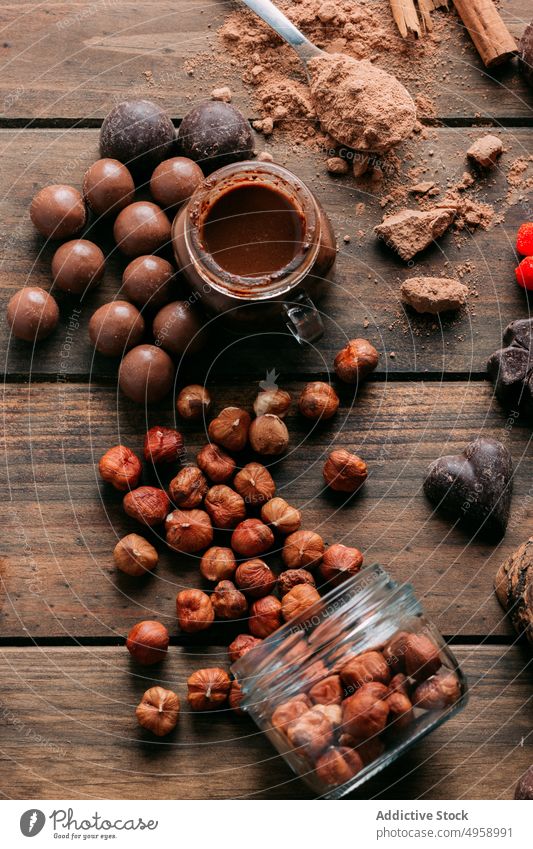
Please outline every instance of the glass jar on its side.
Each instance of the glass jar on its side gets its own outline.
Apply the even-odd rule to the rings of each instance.
[[[410,585],[399,586],[380,566],[375,565],[334,589],[231,666],[243,692],[241,708],[251,716],[296,773],[320,797],[337,799],[357,788],[463,707],[467,700],[467,683],[455,658],[434,625],[425,617]]]

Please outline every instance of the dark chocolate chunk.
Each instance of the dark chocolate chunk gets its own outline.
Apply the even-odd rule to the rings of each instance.
[[[514,797],[517,800],[533,800],[533,764],[522,776],[516,786]]]
[[[217,101],[206,101],[191,109],[182,120],[178,133],[178,141],[182,154],[200,164],[204,172],[210,172],[225,165],[250,158],[253,154],[253,139],[250,125],[241,112],[231,104]]]
[[[487,365],[488,372],[494,384],[496,396],[505,408],[530,418],[533,417],[533,319],[522,319],[511,322],[506,329],[503,336],[503,347],[492,354]]]
[[[462,454],[445,456],[438,459],[430,466],[424,485],[425,494],[433,504],[459,520],[466,526],[476,531],[481,531],[486,538],[500,538],[505,532],[509,517],[512,489],[513,468],[511,455],[505,446],[495,439],[480,437],[466,446]]]
[[[152,101],[140,99],[121,102],[111,110],[104,120],[100,132],[100,153],[103,158],[114,158],[127,165],[134,175],[150,173],[163,160],[172,155],[172,150],[175,140],[175,130],[170,118],[162,108]]]

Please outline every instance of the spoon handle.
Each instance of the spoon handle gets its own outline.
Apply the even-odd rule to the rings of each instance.
[[[301,58],[304,62],[313,56],[319,55],[323,52],[310,42],[286,16],[269,0],[242,0],[242,2],[264,21],[298,52]]]

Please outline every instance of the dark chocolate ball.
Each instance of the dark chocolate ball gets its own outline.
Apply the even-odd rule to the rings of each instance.
[[[173,297],[175,269],[170,263],[161,257],[147,255],[138,257],[128,264],[123,274],[122,285],[124,294],[137,305],[142,307],[147,306],[158,308],[169,302]]]
[[[71,186],[59,184],[48,186],[42,189],[34,196],[30,208],[30,216],[33,224],[40,234],[47,238],[56,239],[68,238],[80,232],[86,222],[87,212],[82,196],[78,190]]]
[[[207,340],[207,332],[201,317],[191,304],[186,301],[175,301],[163,307],[156,315],[153,322],[153,333],[156,344],[173,354],[177,355],[198,353],[205,345]]]
[[[154,171],[150,183],[151,194],[159,205],[164,208],[174,207],[182,203],[190,197],[198,186],[204,180],[204,175],[199,165],[192,160],[185,157],[175,157],[161,162]]]
[[[241,112],[231,104],[217,101],[205,101],[188,112],[181,122],[178,134],[180,149],[183,154],[201,165],[204,171],[209,172],[230,163],[251,158],[253,151],[253,139],[250,125]]]
[[[132,400],[138,403],[150,403],[159,401],[170,391],[174,378],[174,365],[169,355],[157,346],[144,344],[133,348],[126,354],[121,363],[119,371],[119,386],[123,393]]]
[[[65,243],[58,248],[52,259],[52,273],[55,285],[60,289],[71,294],[82,294],[87,290],[95,287],[100,281],[103,275],[105,267],[105,260],[104,255],[99,247],[91,241],[83,239],[77,239]]]
[[[94,312],[89,322],[89,333],[90,339],[97,351],[106,356],[121,356],[129,349],[139,344],[144,333],[145,323],[138,309],[132,304],[126,301],[117,300],[105,304]]]
[[[520,54],[519,61],[520,69],[529,86],[533,88],[533,21],[526,28],[520,42]]]
[[[125,254],[132,257],[152,253],[170,241],[171,225],[169,219],[160,207],[155,204],[144,201],[140,201],[129,205],[120,212],[115,221],[113,232],[115,240],[120,250]]]
[[[7,320],[14,335],[18,338],[28,342],[40,341],[50,335],[57,325],[59,318],[59,309],[55,300],[48,292],[38,287],[24,287],[14,294],[8,303],[7,312]]]
[[[135,174],[150,173],[158,163],[171,155],[175,137],[175,130],[170,118],[162,108],[152,101],[140,99],[121,102],[104,118],[100,133],[100,152],[102,157],[114,158],[127,165]]]
[[[86,172],[83,179],[83,191],[84,197],[89,206],[96,215],[103,216],[111,213],[116,214],[133,201],[135,189],[134,181],[127,167],[116,159],[104,158],[96,161]]]

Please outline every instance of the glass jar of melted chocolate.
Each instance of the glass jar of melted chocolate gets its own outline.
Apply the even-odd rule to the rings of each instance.
[[[307,186],[288,170],[276,164],[250,161],[227,166],[213,173],[202,183],[176,217],[173,226],[173,245],[177,262],[195,295],[211,313],[223,314],[232,325],[245,331],[277,322],[282,318],[299,341],[313,342],[323,334],[323,324],[315,304],[327,288],[326,276],[335,261],[336,245],[331,226],[321,206]]]

